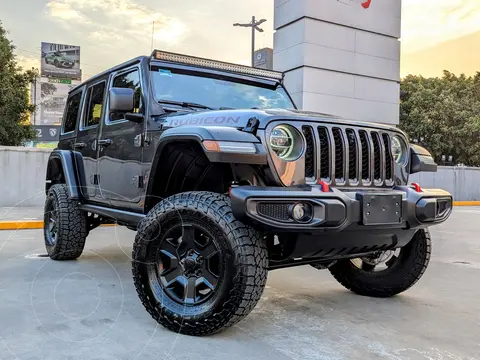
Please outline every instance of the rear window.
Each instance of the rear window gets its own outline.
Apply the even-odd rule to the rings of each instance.
[[[65,116],[65,120],[63,129],[63,133],[67,133],[75,131],[76,125],[77,124],[81,101],[82,96],[82,92],[80,91],[69,98],[66,109]]]

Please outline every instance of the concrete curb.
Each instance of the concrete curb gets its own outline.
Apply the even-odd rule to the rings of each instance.
[[[43,229],[43,221],[39,220],[13,220],[9,221],[0,221],[0,230],[17,230],[38,229]],[[458,207],[465,206],[480,206],[480,201],[458,201],[453,203],[453,205]],[[101,226],[117,226],[114,224],[107,224]]]
[[[453,205],[456,206],[480,206],[480,201],[459,201],[455,202],[454,200]]]
[[[10,221],[0,221],[0,230],[20,230],[39,229],[43,229],[44,227],[44,222],[39,220],[12,220]],[[106,225],[101,225],[102,227],[109,226],[116,226],[116,224],[104,224]]]

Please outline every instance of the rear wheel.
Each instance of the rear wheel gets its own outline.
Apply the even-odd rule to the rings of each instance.
[[[346,288],[360,295],[375,297],[389,297],[400,293],[408,289],[416,283],[424,273],[429,263],[431,252],[431,240],[429,232],[426,230],[419,230],[405,247],[394,250],[377,252],[361,258],[342,260],[335,263],[329,269],[336,280]]]
[[[45,204],[44,213],[44,239],[47,252],[50,258],[54,260],[70,260],[78,258],[82,254],[84,247],[86,238],[88,233],[87,228],[87,220],[86,213],[79,208],[78,202],[70,199],[67,185],[63,184],[56,184],[51,186],[48,192]]]
[[[260,298],[266,282],[268,261],[266,246],[262,237],[258,232],[236,220],[232,215],[229,198],[223,195],[206,192],[189,192],[170,197],[157,204],[140,224],[133,248],[133,260],[132,269],[135,285],[139,296],[146,309],[156,321],[170,330],[184,334],[201,336],[215,333],[238,322],[250,313]]]

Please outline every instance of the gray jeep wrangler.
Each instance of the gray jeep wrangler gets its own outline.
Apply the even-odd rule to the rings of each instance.
[[[51,153],[46,174],[45,243],[49,256],[55,260],[73,260],[81,255],[88,233],[99,225],[113,222],[137,231],[133,247],[132,269],[135,287],[144,306],[154,319],[170,330],[191,335],[212,334],[241,320],[255,307],[263,292],[269,270],[309,264],[318,269],[328,269],[339,283],[357,294],[376,297],[389,297],[405,291],[420,279],[430,260],[431,241],[427,227],[446,221],[452,211],[452,196],[443,190],[429,190],[408,183],[409,175],[422,171],[436,171],[436,165],[427,150],[409,143],[405,134],[393,126],[347,121],[328,115],[298,111],[284,86],[282,73],[155,50],[151,57],[139,57],[101,73],[73,89],[69,94],[58,147]]]

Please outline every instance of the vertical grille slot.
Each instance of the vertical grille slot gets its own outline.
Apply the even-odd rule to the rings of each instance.
[[[374,180],[376,180],[380,181],[381,179],[381,158],[380,141],[378,133],[374,132],[371,133],[374,153]]]
[[[359,133],[360,140],[362,152],[362,174],[361,176],[362,180],[369,182],[370,180],[370,151],[368,143],[368,139],[366,131],[362,130]]]
[[[358,155],[357,139],[354,130],[350,129],[346,129],[346,135],[349,147],[349,152],[348,156],[349,160],[348,165],[349,166],[348,171],[348,176],[350,180],[358,181],[357,171],[358,165],[357,157]]]
[[[313,132],[312,128],[309,126],[303,126],[302,129],[303,134],[306,140],[305,164],[305,178],[315,178],[315,155],[314,149],[315,151],[315,146]]]
[[[334,163],[335,179],[343,180],[345,179],[344,168],[344,141],[342,133],[339,128],[332,128],[333,139],[335,148],[335,165]]]
[[[384,144],[385,150],[385,179],[390,180],[394,179],[393,178],[392,170],[393,160],[393,156],[391,150],[390,136],[387,134],[383,133],[382,136]]]
[[[320,175],[322,179],[326,180],[330,180],[330,173],[329,169],[330,167],[330,162],[331,156],[330,151],[328,131],[325,127],[318,127],[319,138],[320,144],[319,143],[320,149],[320,157],[321,162],[320,169]]]

